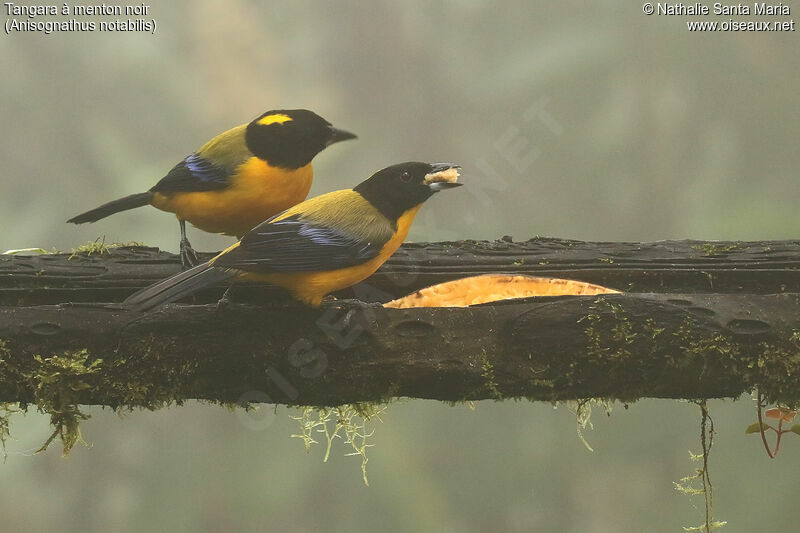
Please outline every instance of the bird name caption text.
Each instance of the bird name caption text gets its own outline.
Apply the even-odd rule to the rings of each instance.
[[[155,34],[157,24],[151,13],[151,6],[143,3],[131,4],[82,4],[64,3],[60,5],[26,5],[4,2],[4,10],[6,14],[5,32],[8,36],[14,33],[42,33],[48,35],[64,32],[134,32]]]
[[[715,20],[705,21],[691,20],[686,22],[689,31],[744,31],[767,32],[792,32],[796,31],[794,19],[785,19],[791,15],[791,6],[783,3],[756,2],[731,4],[718,2],[712,4],[700,2],[693,3],[675,2],[647,2],[642,5],[642,10],[645,15],[656,15],[698,17],[728,17],[724,20]],[[735,19],[730,17],[773,17],[772,20],[755,20]]]

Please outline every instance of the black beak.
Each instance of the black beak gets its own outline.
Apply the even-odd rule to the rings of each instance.
[[[356,135],[347,131],[335,128],[331,126],[329,130],[328,138],[326,142],[326,146],[342,141],[357,138]]]
[[[464,183],[452,182],[436,182],[428,185],[431,190],[435,192],[439,192],[439,191],[453,188],[462,186]]]
[[[432,173],[442,172],[451,169],[461,169],[461,166],[448,163],[431,163],[430,165],[432,169],[431,172]]]

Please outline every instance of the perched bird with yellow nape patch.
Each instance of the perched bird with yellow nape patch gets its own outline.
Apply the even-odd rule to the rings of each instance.
[[[197,264],[197,257],[186,236],[185,221],[205,231],[240,237],[252,228],[272,216],[304,200],[309,192],[313,177],[312,159],[330,144],[357,137],[351,133],[335,128],[319,115],[304,109],[267,111],[250,123],[235,127],[213,138],[178,164],[149,191],[124,197],[71,218],[68,222],[78,224],[96,221],[118,212],[148,205],[175,214],[179,221],[181,234],[180,247],[181,260],[185,268]]]
[[[424,202],[436,192],[458,186],[458,166],[442,163],[434,164],[410,162],[391,166],[379,171],[352,189],[331,192],[305,201],[262,223],[245,234],[241,240],[209,261],[139,291],[124,301],[123,307],[143,312],[165,303],[177,300],[205,287],[225,280],[266,282],[287,289],[295,299],[317,308],[326,295],[358,283],[372,274],[394,253],[406,237],[416,214]]]

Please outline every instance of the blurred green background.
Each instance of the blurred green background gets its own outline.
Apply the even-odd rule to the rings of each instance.
[[[638,2],[497,3],[486,1],[407,2],[198,0],[150,2],[157,33],[16,34],[0,36],[0,229],[0,250],[28,247],[68,249],[103,236],[107,242],[138,241],[176,251],[178,229],[173,216],[145,207],[79,228],[63,223],[69,217],[113,198],[148,189],[183,157],[216,134],[272,108],[307,107],[360,137],[319,154],[312,195],[353,185],[378,168],[403,160],[443,160],[461,163],[466,187],[426,205],[412,230],[410,240],[551,236],[589,240],[722,239],[789,239],[800,233],[798,170],[800,59],[797,33],[689,33],[685,17],[644,16]],[[288,437],[299,429],[282,406],[254,424],[222,408],[194,404],[153,413],[116,414],[95,408],[82,429],[92,448],[78,447],[64,460],[57,445],[40,457],[31,454],[50,435],[46,418],[32,414],[12,419],[15,438],[0,469],[2,531],[362,531],[417,532],[549,531],[604,532],[679,531],[702,520],[702,500],[677,494],[671,483],[694,471],[687,450],[699,451],[699,408],[680,402],[644,401],[594,417],[596,429],[586,434],[596,452],[588,453],[575,434],[574,417],[567,409],[523,402],[480,402],[475,410],[432,402],[408,401],[393,405],[375,431],[368,469],[371,487],[363,486],[358,462],[339,445],[326,465],[320,448],[307,455],[300,441]],[[795,530],[800,440],[788,438],[777,461],[768,460],[757,437],[743,434],[755,417],[753,401],[710,403],[718,432],[711,460],[717,518],[730,521],[725,531]],[[233,241],[189,230],[196,249],[217,250]]]

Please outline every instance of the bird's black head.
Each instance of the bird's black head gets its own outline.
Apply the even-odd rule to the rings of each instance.
[[[297,110],[277,110],[267,111],[250,123],[246,129],[246,143],[250,151],[273,166],[291,169],[299,168],[308,164],[320,152],[331,144],[344,140],[356,138],[352,133],[334,128],[329,122],[311,111],[299,109]]]
[[[446,163],[436,163],[408,162],[391,166],[378,171],[369,178],[355,187],[354,191],[359,193],[389,219],[394,222],[408,210],[422,203],[438,191],[456,187],[463,184],[457,182],[459,166]]]

